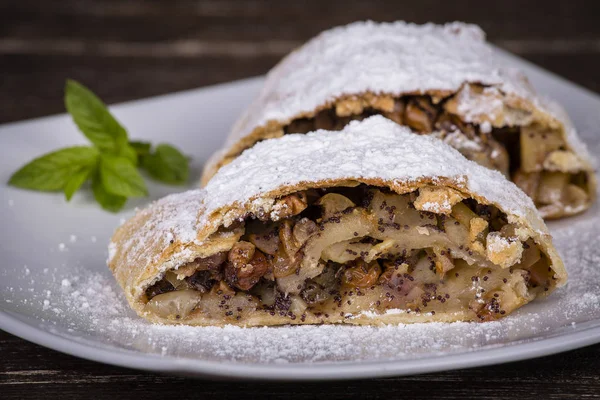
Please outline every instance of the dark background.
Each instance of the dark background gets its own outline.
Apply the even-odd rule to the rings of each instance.
[[[363,19],[386,21],[402,19],[420,23],[460,20],[480,24],[492,42],[596,92],[600,92],[600,0],[562,0],[529,1],[521,0],[479,1],[456,0],[368,1],[314,0],[310,1],[38,0],[0,0],[0,123],[63,112],[62,90],[66,77],[83,81],[109,104],[263,74],[286,53],[317,33],[332,26]],[[215,396],[234,399],[277,396],[347,398],[352,394],[366,398],[452,398],[459,397],[508,398],[600,398],[600,344],[559,355],[510,364],[402,378],[326,383],[239,383],[202,381],[140,372],[93,363],[51,351],[0,331],[0,398],[109,398],[172,399]]]

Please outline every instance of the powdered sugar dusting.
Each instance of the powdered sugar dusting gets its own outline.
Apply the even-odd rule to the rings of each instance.
[[[536,217],[537,212],[531,200],[500,173],[483,167],[466,159],[451,147],[433,137],[416,135],[407,128],[400,126],[381,116],[374,116],[362,121],[353,121],[340,132],[319,131],[303,135],[287,135],[281,138],[260,142],[218,172],[205,188],[204,199],[206,210],[199,220],[202,225],[210,213],[222,207],[236,202],[244,203],[263,194],[283,186],[295,185],[301,182],[315,182],[328,179],[364,178],[379,178],[390,181],[412,181],[426,177],[448,178],[462,180],[471,191],[499,205],[509,214],[525,217],[528,209]],[[532,221],[536,230],[544,231],[543,223],[539,217]],[[265,204],[257,204],[256,208],[265,207]]]
[[[183,243],[192,243],[196,240],[197,232],[197,217],[202,206],[202,190],[193,190],[186,192],[167,196],[155,202],[149,207],[139,212],[146,219],[144,225],[130,236],[127,241],[123,244],[123,248],[128,249],[130,262],[143,263],[149,264],[155,261],[150,257],[142,257],[143,253],[156,244],[160,248],[165,248],[171,242],[177,240]],[[109,245],[108,263],[112,260],[118,250],[112,241]]]
[[[458,103],[458,110],[460,115],[464,116],[466,122],[472,122],[477,120],[476,116],[486,115],[490,120],[494,120],[503,111],[504,104],[500,96],[494,96],[498,91],[498,89],[494,87],[488,87],[483,89],[483,96],[473,96],[470,87],[466,86],[459,94],[457,99]],[[486,96],[486,94],[490,94],[493,96]],[[485,97],[485,101],[481,100]]]

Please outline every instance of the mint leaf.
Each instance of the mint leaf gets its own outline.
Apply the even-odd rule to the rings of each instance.
[[[104,187],[100,178],[99,174],[95,174],[92,180],[92,189],[94,196],[96,200],[101,206],[104,209],[111,212],[117,212],[121,210],[124,206],[127,200],[127,198],[123,196],[114,195],[106,191]]]
[[[104,103],[92,92],[84,86],[73,80],[67,80],[65,88],[65,105],[68,111],[71,115],[75,123],[84,135],[96,146],[103,151],[118,153],[123,143],[127,144],[127,132],[110,113]]]
[[[75,146],[52,152],[35,159],[24,166],[12,175],[8,183],[10,185],[26,189],[45,191],[55,191],[62,190],[74,174],[83,168],[94,166],[97,162],[98,152],[96,148],[84,146]]]
[[[129,146],[130,146],[135,150],[138,157],[143,157],[149,155],[151,150],[151,144],[148,142],[136,141],[133,141],[129,142]]]
[[[107,192],[115,195],[127,197],[142,197],[148,194],[146,186],[141,176],[138,171],[128,158],[106,154],[102,154],[100,160],[100,177],[103,185]]]
[[[63,190],[67,201],[70,201],[75,192],[80,189],[80,188],[88,179],[93,169],[92,167],[83,168],[72,175],[67,182]]]
[[[124,146],[119,149],[118,155],[128,159],[133,165],[137,166],[138,164],[138,156],[136,150],[128,144],[125,144]]]
[[[142,165],[154,179],[170,184],[183,184],[188,180],[189,174],[189,170],[188,159],[174,147],[167,144],[161,144],[156,147],[154,152],[147,156],[143,157],[142,161]]]

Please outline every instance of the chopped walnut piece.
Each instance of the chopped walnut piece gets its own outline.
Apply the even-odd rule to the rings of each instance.
[[[392,112],[395,107],[395,101],[393,97],[388,95],[372,95],[367,97],[368,104],[372,107],[378,110],[386,112]]]
[[[423,187],[419,189],[419,195],[414,202],[414,207],[418,210],[431,212],[441,214],[451,214],[453,206],[464,199],[464,196],[456,190],[451,188],[435,187]]]
[[[436,108],[427,97],[412,97],[407,103],[404,118],[406,124],[420,133],[428,133],[433,131],[434,122],[437,117],[438,112]]]
[[[274,277],[277,278],[288,276],[294,273],[299,266],[301,257],[298,253],[300,246],[293,236],[293,221],[289,220],[284,220],[280,226],[279,231],[279,247],[274,259],[273,269]]]
[[[340,100],[335,105],[335,113],[337,117],[350,117],[363,114],[365,108],[370,107],[383,112],[390,112],[394,110],[394,97],[387,95],[377,95],[366,93],[363,98],[353,97]]]
[[[361,100],[357,98],[349,98],[340,101],[336,103],[335,111],[337,116],[341,117],[345,117],[357,114],[361,114],[364,108]]]
[[[458,117],[449,113],[443,112],[436,121],[435,126],[436,129],[447,133],[456,132],[458,131],[463,138],[460,139],[463,141],[468,141],[473,148],[474,139],[476,139],[477,135],[476,129],[470,124],[465,123]]]
[[[280,248],[286,257],[290,257],[294,256],[299,249],[298,243],[294,240],[293,233],[294,222],[290,220],[284,220],[280,226],[279,231],[279,236]]]
[[[255,246],[249,242],[243,241],[239,241],[233,245],[228,255],[228,261],[237,265],[242,265],[248,262],[252,259],[256,250]]]
[[[258,282],[263,275],[267,272],[269,265],[264,254],[255,248],[250,242],[240,241],[234,245],[229,253],[228,262],[225,267],[225,279],[230,285],[235,286],[242,290],[248,290]]]
[[[503,268],[508,268],[520,261],[523,251],[523,245],[518,239],[506,238],[502,236],[499,232],[490,232],[487,236],[486,243],[486,255],[491,262]]]
[[[299,192],[297,193],[291,194],[279,199],[275,204],[271,213],[271,218],[275,221],[293,216],[298,214],[304,210],[307,206],[307,195],[303,192]]]
[[[398,99],[394,101],[393,106],[391,110],[387,112],[383,112],[383,116],[401,125],[402,125],[404,120],[405,105],[404,100]]]
[[[187,277],[191,276],[197,271],[218,271],[223,263],[227,260],[227,252],[219,252],[208,257],[202,258],[198,258],[193,261],[178,268],[175,272],[177,275],[177,279],[181,280]]]

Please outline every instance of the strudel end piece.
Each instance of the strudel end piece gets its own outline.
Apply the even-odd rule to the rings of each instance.
[[[503,172],[530,196],[545,218],[555,218],[579,213],[589,207],[595,195],[595,180],[589,156],[567,116],[559,106],[538,96],[521,73],[499,67],[482,31],[477,26],[457,23],[440,26],[431,24],[414,25],[401,22],[380,24],[368,22],[353,24],[326,31],[289,55],[269,73],[261,93],[234,127],[223,150],[212,158],[204,171],[203,184],[221,167],[259,141],[292,133],[306,133],[316,129],[339,130],[351,121],[379,113],[422,134],[433,134],[453,146],[468,158],[480,164]]]
[[[304,135],[291,135],[259,143],[222,168],[204,189],[168,196],[142,211],[117,230],[110,245],[109,265],[131,305],[141,316],[153,322],[194,325],[236,325],[247,326],[328,323],[369,324],[445,321],[492,321],[505,316],[539,296],[544,296],[566,282],[567,274],[532,200],[501,174],[468,160],[448,145],[429,136],[419,136],[379,115],[362,121],[353,121],[340,132],[317,132]]]

